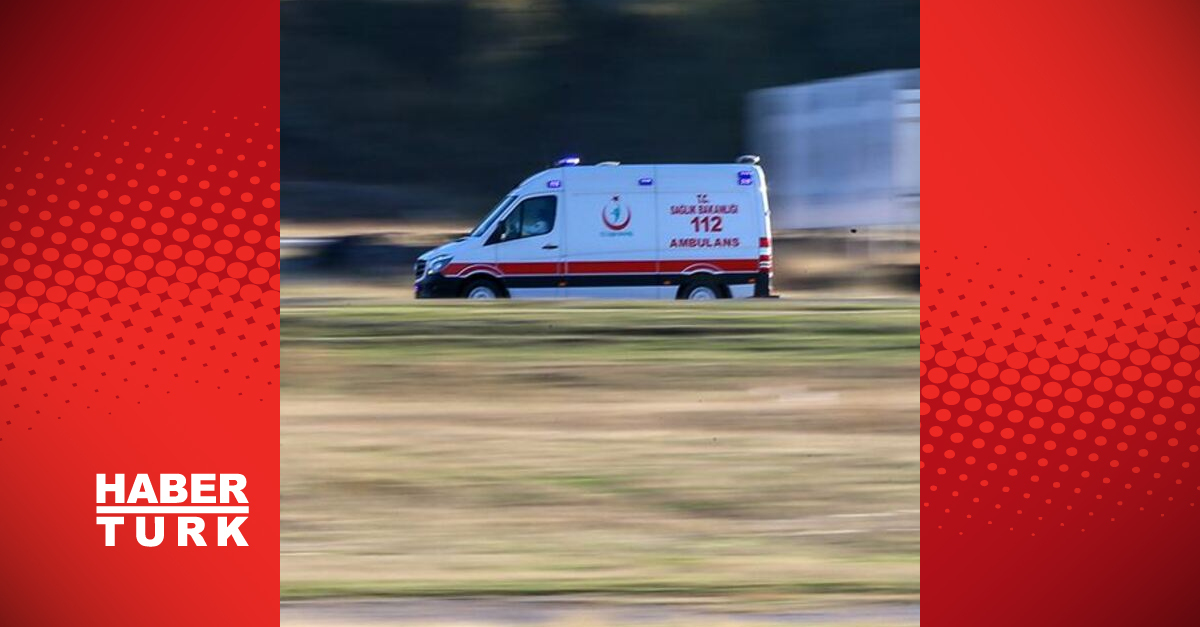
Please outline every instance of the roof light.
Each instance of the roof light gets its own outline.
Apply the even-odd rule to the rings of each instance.
[[[740,171],[738,174],[738,185],[749,185],[753,184],[753,171]]]
[[[554,164],[555,167],[561,167],[578,166],[581,162],[580,157],[576,156],[568,156],[558,160]]]
[[[748,154],[739,156],[736,160],[736,163],[740,164],[757,165],[761,162],[761,157],[757,155]]]
[[[617,161],[604,161],[596,164],[598,166],[619,166],[621,162]]]

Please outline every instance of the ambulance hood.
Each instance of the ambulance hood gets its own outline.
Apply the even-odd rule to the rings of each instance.
[[[461,239],[444,244],[428,251],[419,256],[417,260],[428,261],[438,256],[445,255],[449,255],[453,256],[464,244],[468,238],[461,238]]]

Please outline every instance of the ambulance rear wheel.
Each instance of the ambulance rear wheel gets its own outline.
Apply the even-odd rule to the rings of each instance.
[[[724,297],[724,292],[716,281],[711,279],[697,279],[681,286],[677,296],[678,299],[702,301],[719,299]]]
[[[503,290],[495,281],[488,279],[478,279],[471,282],[464,288],[463,292],[464,298],[475,300],[492,300],[507,297],[506,293]]]

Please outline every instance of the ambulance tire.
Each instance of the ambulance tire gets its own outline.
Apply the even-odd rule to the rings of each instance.
[[[509,294],[498,282],[493,279],[484,277],[471,280],[467,282],[462,292],[463,298],[484,300],[493,299],[508,298]]]
[[[703,276],[694,278],[682,284],[677,293],[677,299],[686,300],[712,300],[731,297],[728,289],[716,279],[710,276]]]

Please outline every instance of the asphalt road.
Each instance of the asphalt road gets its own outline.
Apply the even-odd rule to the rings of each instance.
[[[764,627],[776,625],[918,625],[921,620],[919,604],[878,604],[783,612],[761,611],[735,612],[727,610],[708,610],[696,605],[646,604],[614,604],[585,599],[557,597],[549,598],[525,597],[520,599],[510,598],[418,599],[410,598],[378,599],[347,599],[280,602],[280,627],[305,626],[373,627],[383,625],[445,625],[512,626],[571,624],[604,625],[747,625]]]

